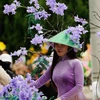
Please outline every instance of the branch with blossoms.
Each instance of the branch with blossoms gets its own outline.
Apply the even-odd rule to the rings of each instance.
[[[58,29],[57,31],[48,20],[48,18],[52,16],[52,15],[53,14],[56,14],[58,16],[62,16],[63,18],[64,14],[64,11],[68,9],[68,8],[64,3],[56,2],[56,0],[46,0],[46,6],[48,6],[49,10],[53,12],[50,15],[44,8],[44,7],[39,4],[38,0],[30,0],[29,2],[30,6],[22,6],[21,2],[20,2],[16,0],[14,0],[12,4],[8,5],[9,4],[4,5],[4,12],[3,10],[4,14],[10,15],[8,14],[14,14],[12,15],[16,14],[17,7],[18,8],[25,8],[27,13],[29,14],[25,17],[28,17],[28,34],[30,34],[32,39],[31,38],[30,43],[34,46],[36,46],[41,47],[43,43],[47,42],[48,38],[50,38],[51,37],[53,32],[54,32],[58,33]],[[78,24],[78,26],[69,26],[67,30],[66,28],[66,34],[69,33],[71,33],[71,37],[70,37],[72,41],[73,41],[77,44],[82,48],[82,45],[83,43],[80,44],[80,40],[81,36],[79,36],[88,32],[88,31],[84,29],[85,24],[87,24],[87,21],[85,19],[81,18],[80,18],[77,16],[74,17],[75,22],[79,23]],[[15,55],[19,56],[22,55],[26,56],[29,51],[24,48],[19,49],[21,50],[16,51],[13,53],[10,54],[13,56],[17,56]],[[47,22],[52,28],[52,30],[46,29],[45,30],[45,26],[42,26],[41,21],[42,20],[43,20]],[[40,53],[38,58],[44,59],[42,54]],[[20,56],[18,60],[18,61],[21,60]],[[38,60],[39,62],[42,60]],[[48,65],[47,63],[44,65]],[[40,63],[37,64],[40,65]],[[36,53],[35,51],[34,53]],[[43,67],[43,64],[42,65]]]
[[[69,29],[66,29],[66,33],[64,34],[66,34],[70,33],[71,35],[70,34],[70,39],[81,48],[82,48],[82,46],[84,42],[80,43],[81,35],[84,34],[85,34],[89,31],[85,29],[84,26],[88,23],[85,19],[77,17],[79,16],[77,15],[78,16],[74,16],[74,21],[79,24],[75,26],[71,26],[67,28]],[[75,51],[77,51],[76,48]]]
[[[40,93],[37,88],[34,87],[36,86],[30,87],[31,82],[32,83],[34,83],[34,79],[33,81],[30,74],[27,74],[27,76],[24,80],[24,77],[20,76],[20,75],[16,77],[15,77],[12,79],[11,80],[9,84],[4,87],[3,88],[1,92],[0,90],[0,100],[47,100],[47,97],[45,96],[44,95],[41,91]]]
[[[26,16],[28,19],[28,34],[32,35],[31,36],[30,38],[33,38],[30,41],[31,45],[40,47],[41,49],[42,44],[45,42],[47,42],[47,39],[52,36],[49,34],[55,32],[57,33],[58,32],[52,25],[48,20],[48,18],[52,15],[47,12],[46,11],[39,3],[38,0],[30,0],[29,2],[30,6],[22,6],[21,2],[20,2],[16,0],[14,0],[13,3],[12,2],[9,6],[8,4],[4,5],[4,9],[3,13],[8,15],[11,14],[13,15],[17,13],[16,11],[18,8],[22,8],[26,9],[27,14],[28,13]],[[53,12],[51,13],[54,13],[60,16],[63,16],[64,15],[64,11],[68,9],[68,7],[63,3],[56,2],[56,0],[46,0],[46,6],[48,6],[49,10]],[[13,53],[10,54],[13,56],[27,55],[27,51],[28,52],[30,51],[26,50],[26,48],[21,48],[20,50],[16,51]],[[47,22],[52,28],[52,30],[46,29],[40,23],[41,20],[43,20]],[[18,60],[21,60],[20,56]],[[42,55],[41,53],[39,57]],[[48,38],[45,37],[47,36]]]

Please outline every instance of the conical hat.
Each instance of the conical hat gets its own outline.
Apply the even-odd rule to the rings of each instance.
[[[50,42],[62,44],[75,48],[79,50],[81,50],[81,49],[78,44],[74,43],[70,38],[70,34],[68,33],[69,34],[65,34],[66,32],[66,30],[63,31],[54,36],[49,39],[48,38],[48,42]]]

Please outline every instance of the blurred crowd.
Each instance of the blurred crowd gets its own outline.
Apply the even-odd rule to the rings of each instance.
[[[22,57],[23,59],[23,60],[15,62],[14,62],[12,57],[8,52],[6,49],[6,46],[3,46],[3,48],[0,48],[0,90],[2,90],[2,87],[8,84],[9,84],[9,83],[11,79],[12,78],[18,75],[23,75],[21,76],[26,77],[27,73],[30,73],[31,74],[33,79],[35,80],[39,78],[42,74],[44,74],[46,70],[41,67],[36,67],[36,65],[28,62],[29,63],[26,63],[25,58],[26,57]],[[49,100],[51,98],[56,98],[57,96],[57,92],[54,88],[50,80],[47,82],[47,83],[40,88],[39,87],[39,91],[41,91],[48,99]],[[35,74],[33,76],[32,74],[35,70]],[[35,57],[37,57],[36,54]],[[1,44],[4,45],[6,44]],[[33,60],[34,62],[34,59]],[[31,61],[32,63],[32,60]]]

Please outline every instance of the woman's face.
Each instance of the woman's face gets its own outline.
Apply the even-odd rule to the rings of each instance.
[[[66,54],[68,51],[68,46],[61,44],[55,43],[54,45],[55,51],[56,51],[58,56],[63,57],[65,54],[66,56]]]

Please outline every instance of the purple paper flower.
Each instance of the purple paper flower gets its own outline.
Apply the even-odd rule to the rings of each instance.
[[[82,34],[84,34],[89,31],[85,30],[83,26],[81,25],[77,25],[79,26],[72,27],[68,27],[68,29],[67,29],[65,34],[66,34],[70,33],[71,35],[70,34],[70,38],[76,45],[77,43],[79,47],[82,48],[82,44],[80,44],[81,33]]]
[[[12,54],[12,51],[10,55],[13,56],[20,56],[21,54],[21,50],[17,50],[19,51],[14,51]]]
[[[43,41],[43,35],[40,35],[40,36],[36,34],[34,38],[30,41],[32,43],[30,44],[38,45],[36,44],[41,44]]]
[[[21,3],[19,1],[15,0],[12,2],[17,6],[15,7],[20,7],[21,5]]]
[[[56,2],[56,0],[46,0],[46,5],[53,6]]]
[[[9,54],[12,56],[18,56],[23,55],[27,55],[27,51],[25,47],[19,47],[22,48],[16,51],[14,51],[14,53]]]
[[[30,4],[35,3],[39,2],[37,1],[39,0],[30,0],[29,2]]]
[[[21,49],[20,48],[21,51],[22,56],[23,55],[27,55],[27,51],[25,47],[20,47]]]
[[[15,4],[13,3],[10,5],[6,4],[5,6],[4,4],[4,9],[3,13],[6,14],[10,15],[8,14],[10,13],[15,14],[17,12],[15,10],[17,9]]]
[[[32,6],[28,7],[27,6],[27,11],[28,13],[32,13],[36,12],[36,9]]]
[[[19,56],[22,54],[22,50],[17,50],[16,55]]]
[[[37,31],[41,31],[43,29],[41,25],[40,24],[36,24],[35,28]]]
[[[20,56],[16,61],[15,59],[15,63],[22,62],[23,62],[23,58]]]
[[[39,9],[40,7],[39,3],[37,1],[34,5],[36,9]]]
[[[88,23],[85,19],[81,18],[78,17],[78,15],[74,17],[75,22],[79,22],[83,24],[81,25],[84,25]]]
[[[67,10],[69,8],[63,3],[59,3],[58,1],[58,3],[54,0],[46,0],[46,6],[47,4],[50,8],[50,9],[52,12],[58,14],[56,15],[60,15],[63,16],[64,14],[64,10]]]
[[[26,78],[23,77],[19,75],[15,77],[12,79],[11,80],[9,84],[3,87],[2,91],[0,91],[0,100],[2,100],[2,98],[5,98],[3,100],[9,100],[13,98],[17,100],[34,100],[32,99],[37,100],[45,100],[47,99],[42,99],[42,97],[43,93],[39,92],[37,88],[34,87],[36,86],[30,87],[31,82],[33,82],[33,81],[30,74],[28,74]]]
[[[32,91],[29,90],[31,89],[27,90],[26,88],[23,88],[19,93],[19,100],[32,100]]]
[[[56,3],[55,7],[53,9],[51,8],[52,11],[59,15],[63,16],[64,14],[64,10],[67,10],[69,8],[63,3]]]
[[[49,14],[44,10],[37,12],[34,13],[35,19],[38,19],[39,20],[43,18],[45,20],[51,15]]]

